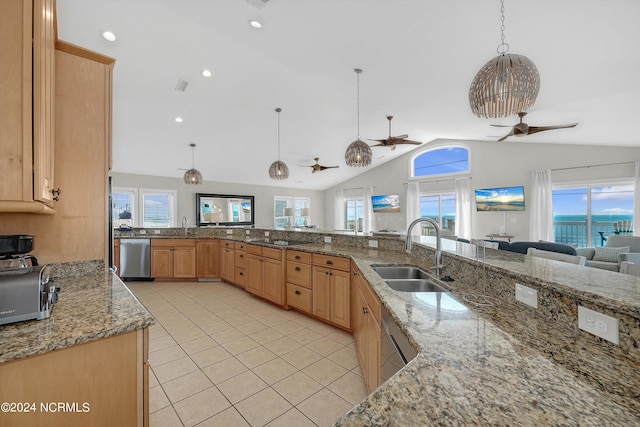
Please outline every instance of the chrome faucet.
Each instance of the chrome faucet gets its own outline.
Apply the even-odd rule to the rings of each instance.
[[[411,252],[412,247],[412,243],[411,232],[414,226],[422,222],[426,222],[433,226],[435,230],[436,236],[435,266],[434,267],[436,273],[436,277],[440,279],[440,275],[442,267],[441,235],[440,234],[441,230],[439,224],[434,219],[426,217],[415,219],[408,227],[407,232],[406,248],[407,252]]]
[[[188,228],[188,220],[186,216],[183,216],[182,221],[182,227],[184,228],[184,232],[185,236],[187,236]]]

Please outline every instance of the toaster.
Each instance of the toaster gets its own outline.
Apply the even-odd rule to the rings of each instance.
[[[0,272],[0,325],[33,319],[40,320],[48,318],[54,305],[57,301],[59,288],[56,288],[50,276],[52,269],[49,265],[41,265],[15,271]]]

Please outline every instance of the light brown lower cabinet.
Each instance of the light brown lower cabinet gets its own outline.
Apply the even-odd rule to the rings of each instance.
[[[349,268],[350,264],[350,260],[346,258],[319,256],[317,258],[314,253],[313,257],[312,278],[312,302],[314,315],[346,329],[351,329],[351,313],[350,309],[351,299],[351,282]],[[337,266],[346,270],[324,267],[324,265]]]
[[[381,352],[380,348],[381,338],[381,302],[357,269],[353,268],[352,277],[354,289],[353,322],[353,332],[357,351],[368,392],[371,393],[380,385],[380,362]]]
[[[246,290],[255,295],[266,299],[276,304],[281,305],[285,305],[285,290],[284,275],[283,250],[252,245],[246,245],[247,259],[247,279]]]
[[[148,426],[149,417],[148,348],[148,329],[145,328],[14,361],[0,364],[0,402],[13,402],[22,405],[23,410],[18,412],[4,412],[0,414],[0,424],[5,427],[56,426]],[[34,405],[33,410],[24,411],[25,404]]]
[[[235,255],[234,242],[226,240],[222,240],[220,243],[220,277],[225,281],[229,283],[234,283],[235,279]]]
[[[219,239],[196,239],[196,276],[200,279],[220,278],[220,258]]]
[[[192,279],[196,277],[196,248],[194,239],[151,239],[151,274],[154,279]]]

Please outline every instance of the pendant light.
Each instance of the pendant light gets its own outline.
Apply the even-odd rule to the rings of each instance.
[[[359,85],[359,77],[363,70],[355,68],[354,71],[357,76],[357,135],[356,140],[349,145],[345,153],[345,161],[348,166],[357,167],[365,167],[371,165],[372,155],[372,151],[369,145],[360,140],[360,128],[359,130],[360,121],[359,98],[360,98]]]
[[[497,48],[498,56],[492,59],[483,66],[473,79],[469,91],[469,100],[472,111],[477,117],[492,118],[504,117],[528,111],[533,105],[538,95],[540,84],[540,76],[534,63],[524,55],[508,54],[509,46],[505,41],[504,8],[504,0],[501,0],[501,43]]]
[[[281,108],[276,108],[275,110],[278,114],[278,160],[272,163],[269,169],[269,175],[271,179],[279,180],[283,180],[287,179],[289,175],[289,171],[288,167],[285,163],[280,160],[280,116]]]
[[[201,172],[196,169],[194,165],[195,163],[195,150],[196,144],[192,143],[189,145],[192,149],[192,168],[186,171],[184,175],[184,182],[187,184],[191,184],[198,185],[202,184],[203,180]]]

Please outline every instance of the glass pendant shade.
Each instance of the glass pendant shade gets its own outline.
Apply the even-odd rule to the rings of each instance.
[[[188,184],[198,185],[202,184],[203,180],[201,172],[195,169],[195,150],[196,144],[192,143],[189,145],[192,149],[192,168],[186,171],[183,178],[185,183]]]
[[[537,97],[540,86],[540,76],[534,63],[525,56],[516,54],[501,54],[486,63],[474,77],[469,90],[469,100],[472,111],[477,117],[492,118],[504,117],[528,111],[533,105]]]
[[[269,171],[269,175],[271,179],[279,180],[283,180],[288,178],[289,174],[289,170],[287,165],[283,161],[277,160],[270,165]]]
[[[288,166],[284,162],[280,160],[280,116],[281,108],[276,108],[275,111],[277,112],[278,116],[278,160],[272,163],[269,169],[269,175],[271,179],[278,180],[283,180],[287,179],[289,175],[289,171]]]
[[[365,167],[371,165],[372,155],[372,151],[369,145],[359,139],[357,139],[348,146],[345,155],[345,161],[348,166],[355,167]]]

